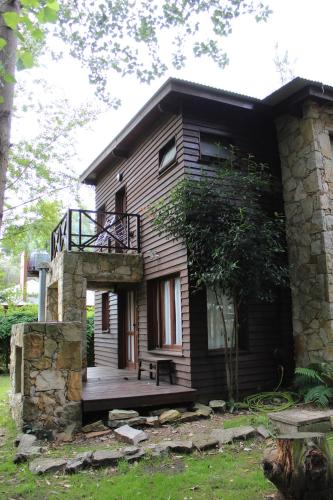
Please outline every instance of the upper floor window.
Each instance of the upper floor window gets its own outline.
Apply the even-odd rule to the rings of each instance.
[[[218,159],[226,159],[230,158],[230,138],[223,136],[205,133],[200,133],[200,155],[201,159],[205,160]]]
[[[159,173],[162,173],[164,171],[176,161],[176,138],[174,137],[169,141],[167,143],[159,152]]]

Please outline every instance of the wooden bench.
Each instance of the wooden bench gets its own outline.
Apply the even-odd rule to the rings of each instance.
[[[138,380],[141,380],[141,372],[145,371],[149,371],[150,379],[153,379],[153,375],[155,375],[156,383],[157,387],[159,384],[161,370],[165,370],[169,376],[170,384],[173,384],[172,377],[172,361],[168,358],[159,358],[147,355],[139,356]]]

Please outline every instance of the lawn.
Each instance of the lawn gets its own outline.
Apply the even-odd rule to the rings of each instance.
[[[136,465],[120,464],[117,470],[110,468],[95,470],[87,470],[72,476],[58,475],[36,476],[31,473],[27,465],[14,465],[12,461],[15,451],[12,441],[16,435],[16,430],[9,416],[8,398],[9,382],[8,377],[0,376],[0,499],[20,499],[64,498],[77,499],[132,499],[140,497],[142,499],[193,499],[254,500],[264,498],[266,494],[274,491],[274,487],[264,478],[261,470],[262,446],[246,444],[246,452],[239,443],[223,447],[223,452],[211,454],[194,454],[190,456],[175,457],[159,460],[154,459],[144,460]],[[249,417],[227,421],[228,425],[249,423]],[[61,455],[65,456],[73,453],[73,447],[68,446],[61,449]],[[59,455],[58,449],[47,456]],[[1,435],[5,429],[6,435],[4,439]]]

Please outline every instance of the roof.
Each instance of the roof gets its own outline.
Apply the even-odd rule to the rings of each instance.
[[[297,77],[262,100],[217,88],[174,78],[169,78],[130,121],[124,128],[80,176],[80,182],[95,185],[98,176],[111,161],[117,158],[126,158],[129,146],[139,135],[143,131],[156,120],[162,111],[176,109],[179,99],[186,96],[192,98],[207,100],[249,110],[257,111],[265,109],[276,112],[282,112],[286,109],[306,98],[311,97],[333,101],[333,87],[328,86],[321,83]]]

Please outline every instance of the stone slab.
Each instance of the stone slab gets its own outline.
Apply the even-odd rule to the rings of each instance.
[[[219,440],[215,437],[211,435],[197,435],[193,441],[193,444],[196,449],[200,451],[204,451],[209,449],[216,448],[219,444]]]
[[[123,452],[119,451],[99,450],[100,451],[95,451],[92,456],[92,466],[96,467],[105,466],[112,466],[117,465],[118,462],[125,457]]]
[[[30,471],[35,474],[54,473],[63,472],[67,464],[67,460],[62,458],[39,458],[32,461],[29,467]]]
[[[122,441],[126,442],[132,445],[136,445],[140,442],[148,439],[148,435],[144,432],[140,430],[136,429],[133,428],[128,425],[123,425],[125,426],[120,427],[114,431],[115,434],[118,439]]]
[[[125,420],[139,417],[139,413],[137,411],[133,410],[121,410],[115,409],[108,412],[108,419],[109,421],[120,420]]]

